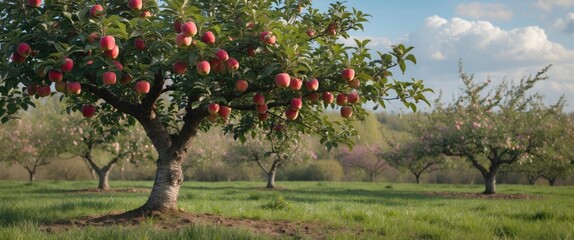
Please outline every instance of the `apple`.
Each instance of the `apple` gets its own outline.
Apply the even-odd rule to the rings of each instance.
[[[267,36],[272,34],[272,32],[268,31],[262,31],[260,34],[260,41],[263,42],[264,42],[267,37]]]
[[[238,92],[245,92],[247,90],[248,86],[248,82],[245,80],[237,80],[235,83],[235,90]]]
[[[229,56],[227,52],[223,49],[219,49],[215,54],[220,61],[224,61],[223,62],[228,60],[229,58]]]
[[[94,105],[88,104],[86,104],[82,106],[82,113],[84,117],[89,118],[93,117],[95,113],[96,109]]]
[[[289,120],[293,120],[297,119],[298,115],[299,112],[295,110],[289,109],[290,108],[286,109],[285,114],[286,118]]]
[[[211,68],[217,73],[221,73],[225,72],[226,67],[224,63],[222,62],[217,58],[214,58],[209,61]]]
[[[231,108],[230,108],[227,106],[220,106],[219,112],[218,113],[223,119],[227,119],[231,112]]]
[[[279,124],[276,124],[273,128],[274,131],[278,132],[282,132],[285,128],[285,126],[281,123],[277,123]]]
[[[340,109],[340,113],[343,118],[350,118],[352,115],[353,111],[352,107],[348,106],[344,106]]]
[[[52,82],[59,82],[63,80],[63,73],[60,72],[56,70],[50,70],[48,73],[48,79]]]
[[[210,63],[207,61],[201,61],[196,64],[196,67],[198,74],[203,75],[208,75],[210,71]]]
[[[56,91],[63,93],[66,93],[67,91],[67,83],[65,82],[57,82],[56,81],[55,86]]]
[[[277,87],[281,88],[285,88],[289,86],[291,81],[290,78],[289,74],[285,73],[280,73],[275,76],[275,82],[277,86]]]
[[[184,74],[186,70],[187,66],[188,65],[184,62],[179,61],[175,63],[174,62],[173,68],[174,72],[178,74]]]
[[[150,91],[150,84],[148,81],[144,80],[139,80],[141,81],[136,82],[135,87],[136,93],[141,95],[146,94]]]
[[[173,24],[175,32],[177,33],[181,33],[182,22],[178,20],[174,21],[174,24]]]
[[[256,49],[252,46],[248,46],[247,49],[247,55],[250,57],[255,57],[256,53]]]
[[[16,52],[15,51],[12,55],[11,60],[16,63],[24,63],[26,59],[27,58],[23,57]]]
[[[79,95],[81,92],[81,84],[78,82],[70,82],[66,84],[67,91],[68,93],[74,95]]]
[[[74,63],[72,59],[68,58],[65,58],[64,61],[65,62],[61,64],[60,67],[61,72],[70,72],[73,68]]]
[[[28,94],[29,95],[31,96],[36,94],[37,92],[37,85],[31,84],[27,86],[26,89],[26,90]]]
[[[265,97],[260,93],[256,93],[253,98],[253,103],[256,105],[261,105],[265,104]]]
[[[109,72],[104,72],[102,75],[102,77],[104,85],[114,85],[116,83],[117,77],[117,76],[115,72],[107,71]]]
[[[334,98],[334,95],[330,92],[324,92],[322,96],[323,101],[325,104],[329,104],[333,102]]]
[[[302,99],[300,98],[294,98],[292,99],[291,99],[289,107],[294,111],[297,111],[301,109],[303,104]]]
[[[104,8],[101,5],[97,4],[91,7],[89,11],[89,15],[92,17],[97,17],[102,16],[104,15],[103,10],[104,12]]]
[[[128,73],[123,73],[121,79],[120,78],[120,83],[126,85],[124,84],[129,84],[133,79],[131,75]]]
[[[342,106],[346,104],[347,102],[347,95],[343,93],[341,93],[337,95],[336,100],[336,104],[340,106]]]
[[[91,33],[90,35],[88,35],[87,40],[90,44],[91,42],[91,44],[96,42],[99,37],[99,35],[95,32]]]
[[[294,78],[290,78],[290,83],[289,88],[292,90],[300,90],[302,86],[302,79],[293,77]]]
[[[176,45],[179,47],[185,47],[190,45],[192,41],[192,38],[190,37],[185,36],[183,33],[181,33],[176,36]]]
[[[37,87],[37,92],[40,97],[45,97],[50,95],[51,91],[51,89],[49,85],[45,85],[47,86],[41,86]]]
[[[260,33],[260,40],[265,44],[275,44],[276,40],[276,37],[272,34],[273,33],[268,31],[264,31]]]
[[[185,36],[192,37],[197,34],[197,28],[194,22],[190,21],[189,21],[182,24],[181,25],[180,29],[181,33],[185,35]]]
[[[262,105],[257,105],[256,108],[256,112],[260,114],[266,113],[268,110],[268,105],[266,104],[260,104]]]
[[[32,50],[28,43],[20,43],[17,47],[16,52],[21,56],[25,58],[29,56],[32,52]]]
[[[360,98],[357,92],[353,92],[347,95],[347,101],[352,104],[354,104],[358,102]]]
[[[40,6],[42,2],[42,0],[28,0],[27,3],[28,6],[33,7],[40,7]]]
[[[268,118],[268,113],[264,112],[266,113],[259,113],[258,116],[257,116],[260,121],[266,121]]]
[[[137,50],[144,51],[142,50],[146,49],[146,45],[144,39],[140,38],[136,38],[134,41],[134,45]]]
[[[315,32],[311,29],[308,29],[306,32],[308,37],[312,38],[313,37],[315,36]]]
[[[212,103],[208,105],[208,110],[209,114],[213,115],[218,113],[220,109],[220,105],[216,103]]]
[[[123,69],[123,65],[118,61],[114,61],[113,64],[117,70],[121,72]]]
[[[129,0],[128,2],[128,6],[131,10],[136,11],[141,10],[143,6],[143,1],[141,0]]]
[[[216,114],[211,114],[207,116],[207,119],[211,122],[213,123],[217,121],[217,119],[218,115]]]
[[[239,64],[238,60],[232,57],[230,58],[225,62],[226,64],[226,66],[228,70],[232,70],[233,71],[238,70],[239,66]]]
[[[360,85],[360,80],[355,78],[356,79],[354,79],[350,81],[348,81],[349,88],[350,87],[354,89],[358,89]]]
[[[328,35],[329,35],[333,36],[337,34],[337,25],[333,23],[329,25],[326,31]]]
[[[481,124],[476,122],[472,122],[472,127],[473,129],[477,129],[481,127]]]
[[[115,46],[111,49],[113,50],[105,51],[104,50],[104,55],[112,59],[116,59],[118,57],[119,53],[119,47],[117,46]]]
[[[349,81],[353,80],[355,76],[355,72],[354,69],[350,68],[346,68],[348,69],[344,69],[341,74],[342,74],[342,78],[347,81]]]
[[[112,36],[107,35],[109,36],[104,36],[101,38],[99,43],[100,45],[101,50],[106,51],[108,51],[114,49],[114,47],[116,47],[115,40],[116,39]]]
[[[146,10],[144,11],[142,11],[140,15],[140,17],[144,18],[151,17],[152,15],[152,13],[150,11]]]
[[[205,32],[201,38],[201,39],[204,43],[212,45],[213,44],[215,44],[215,36],[213,32],[209,31],[208,31],[206,32]]]
[[[316,91],[319,87],[319,81],[315,78],[312,79],[307,81],[306,80],[305,84],[307,91],[312,92]]]

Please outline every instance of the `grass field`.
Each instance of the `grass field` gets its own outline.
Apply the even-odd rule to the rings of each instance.
[[[181,189],[179,204],[186,212],[215,214],[230,218],[245,218],[255,220],[284,220],[317,224],[330,229],[326,237],[330,239],[551,239],[574,239],[574,187],[561,187],[502,185],[498,186],[498,192],[508,194],[528,194],[530,199],[469,199],[426,194],[430,192],[481,192],[482,185],[431,185],[363,183],[305,182],[278,182],[279,190],[262,189],[263,183],[253,182],[232,182],[208,183],[186,182]],[[138,226],[115,226],[79,228],[55,233],[40,230],[42,226],[58,221],[130,210],[143,204],[147,198],[148,193],[108,192],[72,192],[79,189],[94,188],[95,182],[63,182],[49,181],[32,183],[8,181],[0,181],[0,239],[267,239],[271,237],[242,229],[205,225],[195,225],[175,230],[164,230],[152,228],[153,220]],[[150,188],[151,182],[113,182],[112,188]]]

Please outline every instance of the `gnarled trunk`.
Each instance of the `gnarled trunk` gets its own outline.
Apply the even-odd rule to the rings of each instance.
[[[97,174],[99,179],[98,184],[98,189],[104,190],[108,190],[109,188],[109,174],[111,171],[111,170],[115,164],[110,164],[105,167],[100,169],[96,169]]]
[[[484,183],[485,185],[485,190],[482,194],[495,194],[496,192],[496,177],[500,164],[496,162],[493,162],[487,172],[483,172]]]
[[[267,184],[266,188],[274,188],[275,182],[276,168],[272,168],[267,174]]]
[[[173,210],[177,209],[177,199],[180,187],[183,181],[182,161],[186,155],[182,152],[178,152],[174,151],[163,154],[160,154],[159,158],[157,161],[157,169],[154,184],[148,200],[141,208],[143,211],[160,211]]]

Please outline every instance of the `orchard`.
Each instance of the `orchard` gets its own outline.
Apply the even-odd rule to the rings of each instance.
[[[402,80],[393,78],[393,73],[404,75],[408,64],[417,62],[410,52],[413,48],[398,44],[390,52],[373,55],[368,47],[369,40],[355,40],[357,46],[348,46],[337,41],[362,28],[369,16],[356,9],[349,9],[341,3],[332,3],[324,13],[312,7],[310,0],[250,0],[188,1],[180,0],[156,2],[152,0],[70,1],[37,1],[12,0],[0,2],[2,31],[0,35],[1,47],[0,118],[4,124],[18,111],[33,106],[32,99],[57,94],[70,111],[81,111],[86,118],[103,126],[121,123],[131,125],[140,123],[157,152],[155,181],[148,201],[133,212],[166,211],[176,209],[178,193],[183,180],[182,161],[187,158],[186,151],[197,133],[218,126],[242,142],[264,131],[276,138],[306,134],[318,134],[321,142],[329,149],[342,144],[352,146],[353,121],[363,119],[368,113],[364,106],[385,107],[388,101],[397,100],[415,111],[419,101],[428,103],[424,94],[431,91],[424,86],[421,80]],[[332,121],[323,116],[324,111],[341,112],[341,118]],[[52,92],[53,84],[60,92]]]

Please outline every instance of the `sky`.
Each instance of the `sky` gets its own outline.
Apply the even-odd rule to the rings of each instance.
[[[458,77],[458,63],[461,58],[466,73],[474,74],[476,81],[486,81],[489,77],[493,83],[504,80],[516,81],[534,74],[547,65],[552,64],[548,74],[549,79],[538,83],[533,90],[545,95],[546,104],[553,104],[560,96],[564,95],[568,103],[566,111],[574,111],[574,0],[509,0],[487,1],[419,0],[347,0],[346,5],[372,15],[363,32],[351,32],[352,38],[372,39],[370,49],[387,52],[393,44],[401,43],[416,47],[413,51],[418,61],[417,65],[409,67],[405,76],[395,75],[397,79],[407,80],[413,77],[424,80],[426,86],[434,89],[438,93],[428,97],[433,100],[441,92],[445,100],[452,99],[462,87],[462,82]],[[313,0],[313,5],[323,9],[333,0]]]

